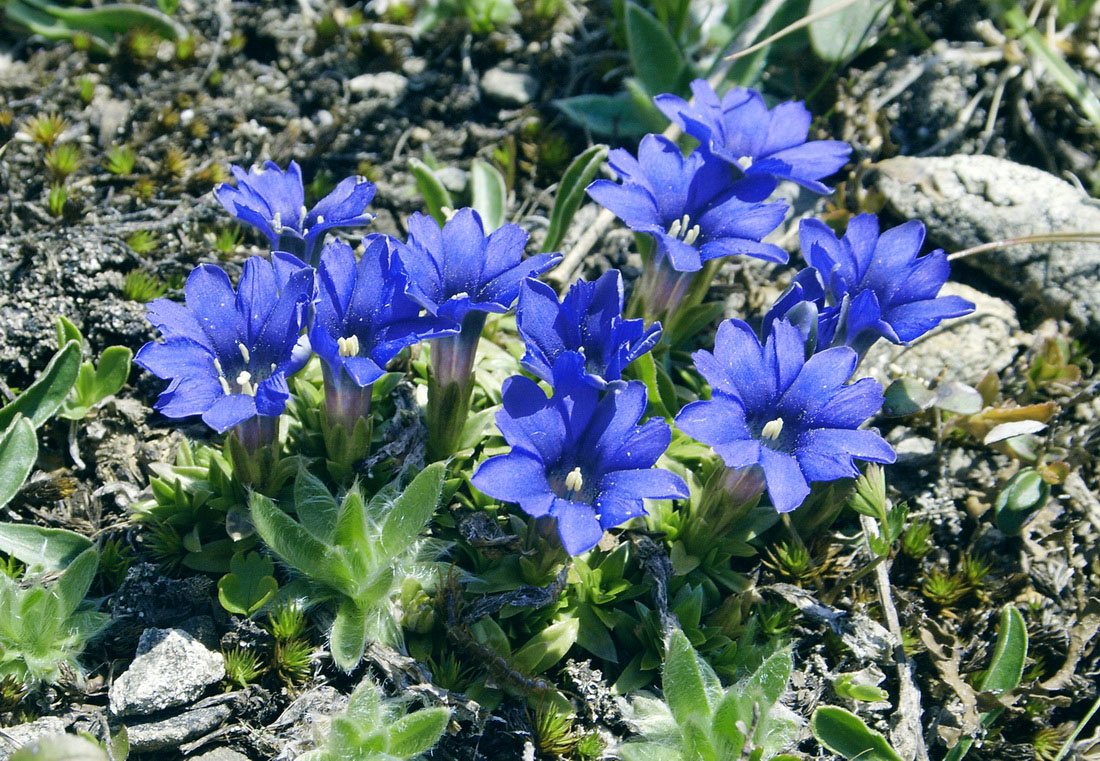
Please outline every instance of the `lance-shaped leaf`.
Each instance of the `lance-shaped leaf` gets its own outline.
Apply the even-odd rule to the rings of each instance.
[[[293,567],[314,580],[332,587],[346,595],[354,595],[357,585],[348,573],[335,549],[320,541],[273,503],[271,499],[254,491],[250,503],[252,518],[258,534],[276,554]]]
[[[25,418],[19,416],[0,436],[0,507],[6,505],[18,492],[33,468],[37,458],[38,449],[34,426]]]
[[[81,345],[71,340],[56,353],[34,383],[8,404],[0,409],[0,429],[6,429],[18,414],[22,414],[37,428],[52,416],[63,402],[76,381],[80,366]]]

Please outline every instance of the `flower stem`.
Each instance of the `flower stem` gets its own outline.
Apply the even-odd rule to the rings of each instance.
[[[427,425],[429,430],[428,441],[428,453],[431,460],[435,461],[447,458],[457,450],[468,413],[473,389],[473,368],[477,347],[487,314],[479,311],[471,311],[463,318],[459,334],[431,340],[431,368],[428,385]]]

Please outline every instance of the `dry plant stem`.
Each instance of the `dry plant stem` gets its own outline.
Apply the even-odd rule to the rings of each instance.
[[[947,258],[952,261],[993,250],[1019,245],[1030,245],[1046,243],[1091,243],[1100,244],[1100,232],[1076,232],[1074,233],[1057,233],[1039,234],[999,240],[982,244],[950,254]]]
[[[882,608],[888,629],[896,641],[894,652],[899,681],[898,720],[893,736],[903,731],[911,737],[915,758],[919,761],[929,761],[928,751],[925,745],[921,721],[922,713],[920,692],[913,677],[914,666],[904,651],[899,617],[890,592],[889,567],[884,563],[879,563],[874,569],[880,604]],[[875,522],[870,517],[861,515],[860,520],[865,536],[869,537],[876,529]]]
[[[887,555],[880,555],[856,571],[837,581],[834,585],[832,589],[823,596],[822,601],[825,605],[832,606],[836,599],[842,591],[855,583],[874,570],[887,559]]]
[[[732,54],[728,58],[732,60],[748,55],[797,30],[810,25],[819,20],[839,12],[859,1],[857,0],[837,0],[839,1],[813,14],[809,14],[757,43]]]

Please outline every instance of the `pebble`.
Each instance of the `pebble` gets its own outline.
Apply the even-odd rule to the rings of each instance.
[[[527,105],[538,95],[539,83],[534,77],[528,74],[496,67],[488,70],[481,77],[481,87],[485,96],[503,104],[517,107]]]
[[[359,75],[348,81],[348,87],[351,93],[358,95],[370,95],[381,96],[397,100],[403,96],[408,86],[408,79],[401,74],[394,72],[379,72]]]
[[[192,635],[181,629],[163,629],[149,628],[142,633],[138,646],[137,655],[130,667],[112,683],[109,692],[110,711],[117,716],[136,714],[145,715],[166,709],[190,704],[201,696],[209,686],[225,677],[224,657],[219,653],[210,651]]]

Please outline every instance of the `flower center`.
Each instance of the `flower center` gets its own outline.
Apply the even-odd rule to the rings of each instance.
[[[566,488],[571,494],[575,494],[583,489],[584,482],[582,473],[580,467],[575,467],[565,478],[564,484]]]
[[[338,352],[341,357],[349,357],[358,356],[360,349],[360,343],[357,335],[352,335],[347,337],[341,337],[337,339],[338,347]]]
[[[784,422],[781,417],[777,417],[764,425],[761,431],[761,437],[774,441],[778,438],[783,430]]]
[[[700,233],[700,228],[698,224],[691,225],[691,220],[688,214],[684,214],[681,218],[673,221],[668,230],[668,234],[672,237],[681,240],[688,245],[692,245],[697,239]]]

